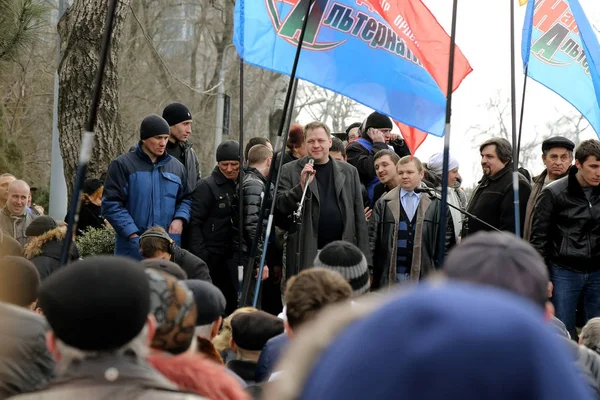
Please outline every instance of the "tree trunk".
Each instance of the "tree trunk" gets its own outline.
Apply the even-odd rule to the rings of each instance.
[[[59,66],[59,78],[60,92],[58,110],[59,114],[58,125],[60,136],[60,145],[64,162],[64,169],[68,190],[72,192],[80,152],[81,136],[87,120],[95,77],[97,72],[107,10],[107,0],[75,0],[66,12],[59,23],[58,29],[61,36],[61,62]],[[105,173],[108,163],[124,151],[119,108],[118,75],[117,71],[119,44],[130,0],[120,0],[117,7],[110,49],[105,70],[100,102],[98,110],[93,151],[87,176],[99,178]]]

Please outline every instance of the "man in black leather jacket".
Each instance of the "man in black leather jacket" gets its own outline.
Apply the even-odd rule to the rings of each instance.
[[[397,165],[400,181],[400,185],[385,194],[376,203],[369,228],[370,249],[373,255],[373,289],[385,288],[390,285],[407,281],[417,281],[437,269],[437,245],[438,241],[440,201],[435,195],[432,199],[425,193],[414,193],[415,188],[425,186],[422,182],[424,172],[422,164],[416,157],[406,156],[401,158]],[[450,212],[447,212],[446,237],[445,248],[446,252],[456,243]]]
[[[268,172],[273,158],[273,152],[268,146],[259,144],[252,147],[248,153],[248,167],[245,169],[242,183],[243,197],[243,231],[242,242],[240,245],[239,236],[239,209],[237,197],[233,207],[234,212],[233,217],[233,257],[235,265],[243,265],[245,268],[248,264],[252,245],[259,223],[263,223],[263,229],[258,241],[257,256],[262,255],[263,244],[268,215],[260,215],[261,204],[264,197],[266,197],[265,189]],[[266,265],[263,271],[263,280],[267,278],[269,273],[269,269]],[[271,185],[269,198],[272,198],[274,187]],[[240,253],[240,249],[242,258],[241,263],[239,259]],[[254,279],[257,275],[253,274]]]
[[[586,321],[600,315],[600,189],[600,140],[587,140],[580,143],[575,153],[575,168],[571,168],[568,175],[550,184],[542,190],[534,209],[531,238],[531,242],[545,260],[549,268],[553,291],[552,301],[556,310],[556,316],[564,323],[572,336],[575,329],[575,314],[579,296],[583,294]]]

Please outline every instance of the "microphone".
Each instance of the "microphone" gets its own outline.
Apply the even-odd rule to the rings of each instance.
[[[313,157],[310,157],[308,160],[308,164],[312,166],[314,166],[315,160]],[[315,172],[307,172],[307,177],[312,175]]]

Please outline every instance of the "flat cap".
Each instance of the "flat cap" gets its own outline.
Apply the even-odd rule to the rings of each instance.
[[[561,136],[554,136],[547,139],[542,142],[542,152],[553,148],[560,147],[565,148],[570,151],[574,151],[575,145],[571,140]]]
[[[56,337],[68,345],[84,351],[106,351],[115,350],[125,345],[137,336],[145,325],[150,308],[150,293],[148,280],[143,270],[138,267],[135,261],[123,257],[105,256],[95,256],[78,261],[60,269],[45,280],[41,287],[39,298],[39,304]]]
[[[214,285],[205,281],[195,279],[193,280],[186,280],[182,282],[192,291],[196,305],[197,313],[196,326],[200,326],[210,324],[217,320],[221,316],[223,315],[226,307],[226,300],[221,290]]]
[[[242,349],[250,351],[260,351],[269,339],[284,332],[284,324],[282,320],[274,316],[263,311],[255,311],[257,312],[237,314],[231,321],[232,337],[237,346]]]

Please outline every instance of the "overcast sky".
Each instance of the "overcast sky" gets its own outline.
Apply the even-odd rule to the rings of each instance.
[[[510,6],[508,1],[485,0],[459,0],[457,27],[457,43],[470,62],[474,70],[454,93],[450,152],[460,160],[460,172],[463,177],[465,187],[471,186],[479,180],[482,174],[479,162],[478,144],[481,139],[475,141],[472,136],[466,133],[469,127],[480,124],[489,126],[493,119],[493,115],[487,114],[483,105],[491,98],[496,97],[498,92],[505,97],[510,96]],[[555,120],[560,113],[575,113],[574,109],[564,100],[549,90],[529,79],[528,83],[523,132],[523,142],[529,141],[535,128],[542,129],[546,121]],[[522,62],[520,54],[521,34],[526,7],[518,7],[518,1],[514,0],[517,4],[515,25],[517,77],[517,110],[519,110],[523,83]],[[423,0],[445,29],[450,33],[452,0]],[[430,135],[416,153],[421,160],[426,161],[430,155],[443,149],[443,140]],[[600,26],[600,0],[579,0],[591,24]],[[528,167],[537,174],[544,168],[540,161]],[[597,138],[595,132],[590,129],[584,134],[584,138]],[[370,112],[365,107],[365,117]]]

